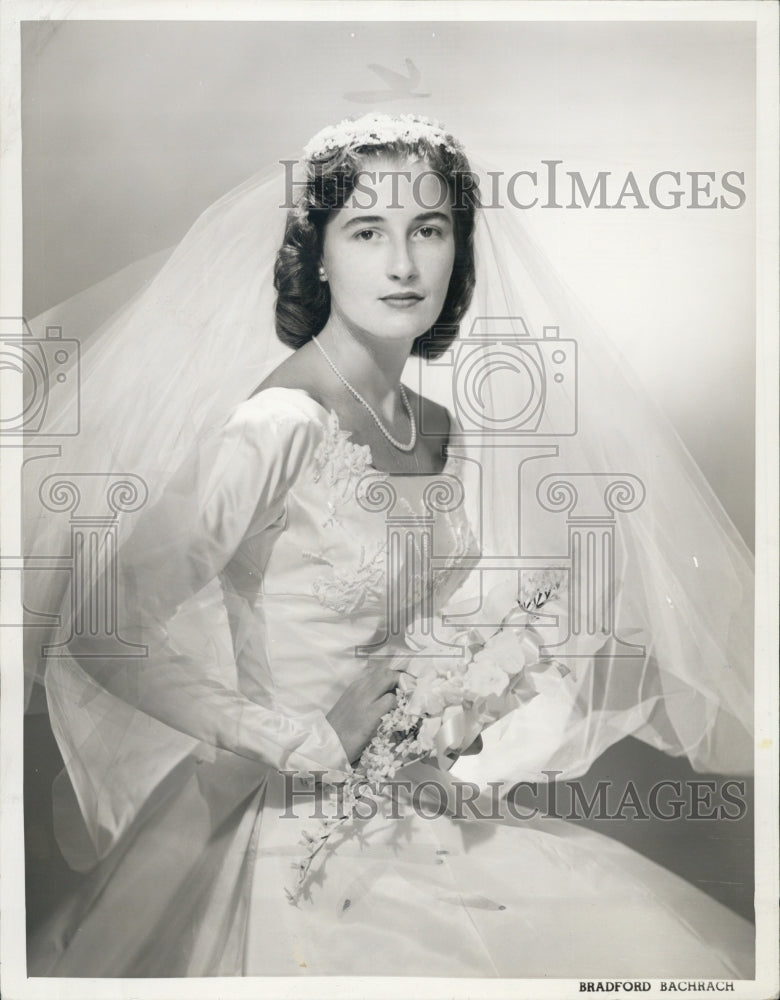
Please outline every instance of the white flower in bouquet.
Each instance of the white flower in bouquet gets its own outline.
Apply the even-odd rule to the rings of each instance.
[[[517,676],[522,670],[526,663],[526,653],[517,629],[513,628],[502,628],[502,630],[489,638],[485,646],[474,654],[472,664],[490,663],[497,667],[511,678]]]
[[[460,705],[464,701],[465,690],[464,685],[465,673],[450,671],[445,674],[439,673],[440,668],[435,667],[418,675],[415,681],[406,706],[407,714],[414,717],[431,717],[440,716],[449,705]]]
[[[422,721],[418,735],[418,739],[421,749],[426,753],[431,753],[434,749],[436,737],[440,731],[442,726],[442,718],[438,717],[429,717]]]
[[[479,661],[475,659],[470,663],[464,678],[464,693],[468,702],[475,703],[492,695],[499,696],[505,694],[508,688],[508,675],[489,656]]]

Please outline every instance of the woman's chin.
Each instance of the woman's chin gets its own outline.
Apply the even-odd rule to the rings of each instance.
[[[361,339],[374,345],[382,345],[397,344],[400,348],[405,345],[409,349],[416,338],[430,328],[431,324],[423,326],[418,322],[412,323],[391,321],[381,325],[373,325],[367,329],[363,329],[361,333]]]
[[[435,324],[439,314],[431,316],[427,310],[424,315],[420,310],[414,312],[391,314],[385,317],[382,323],[375,326],[375,335],[384,339],[396,338],[400,341],[405,339],[412,341],[423,334]]]

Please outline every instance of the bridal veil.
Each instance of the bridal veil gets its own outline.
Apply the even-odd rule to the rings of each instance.
[[[700,771],[745,772],[752,764],[753,571],[750,553],[671,425],[631,374],[619,350],[579,306],[522,225],[521,213],[509,206],[480,213],[476,237],[477,283],[474,299],[453,346],[436,360],[410,358],[405,381],[448,406],[457,421],[449,445],[478,485],[470,517],[482,551],[457,605],[435,627],[443,643],[456,625],[479,621],[494,586],[518,586],[524,575],[555,569],[569,581],[561,599],[535,623],[553,655],[569,672],[567,684],[539,694],[524,717],[520,709],[487,732],[484,753],[463,762],[464,775],[479,780],[538,778],[544,768],[572,777],[583,773],[606,748],[628,734],[690,761]],[[66,770],[54,792],[59,837],[74,867],[89,868],[115,844],[143,801],[179,761],[199,747],[197,739],[146,715],[130,697],[119,699],[67,654],[70,637],[87,632],[107,656],[143,657],[114,610],[122,605],[122,556],[143,513],[167,491],[185,488],[181,470],[227,416],[289,352],[273,332],[273,266],[287,214],[284,170],[279,166],[248,180],[205,211],[153,277],[96,329],[71,329],[66,308],[59,321],[66,335],[82,340],[79,376],[48,384],[46,417],[37,437],[57,447],[29,451],[25,464],[25,662],[30,696],[42,685]],[[220,588],[214,580],[169,623],[177,641],[193,653],[208,650],[223,685],[231,684],[231,649]],[[99,598],[85,600],[88,577]],[[202,457],[196,474],[213,475]]]

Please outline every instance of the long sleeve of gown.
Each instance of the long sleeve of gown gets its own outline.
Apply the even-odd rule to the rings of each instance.
[[[123,639],[147,647],[147,655],[126,658],[102,657],[88,638],[70,642],[70,652],[81,668],[108,692],[159,721],[200,742],[282,769],[341,771],[348,765],[341,742],[320,709],[291,717],[249,699],[210,660],[208,643],[200,656],[179,647],[166,627],[179,608],[220,574],[246,535],[276,530],[283,524],[288,490],[309,463],[318,438],[311,421],[292,404],[280,406],[278,395],[272,402],[259,395],[240,405],[225,425],[210,435],[175,477],[160,500],[144,515],[118,554],[118,629]]]

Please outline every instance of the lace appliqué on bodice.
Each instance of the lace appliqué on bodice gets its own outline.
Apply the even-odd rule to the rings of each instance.
[[[356,444],[350,440],[351,433],[341,429],[335,411],[330,412],[324,437],[314,453],[315,472],[314,477],[315,482],[321,482],[328,492],[328,506],[329,516],[322,526],[331,527],[341,525],[340,514],[341,508],[354,498],[356,480],[363,476],[371,464],[372,458],[369,446]]]
[[[304,553],[307,558],[331,567],[333,574],[329,577],[323,576],[314,581],[312,588],[315,595],[322,605],[344,616],[356,613],[367,603],[381,601],[386,591],[385,570],[385,561],[386,546],[381,544],[375,547],[373,554],[369,555],[366,546],[362,546],[358,564],[350,570],[341,570],[322,554]]]
[[[368,607],[383,607],[391,582],[388,578],[386,522],[374,513],[360,518],[361,499],[372,484],[394,480],[389,474],[375,471],[369,446],[356,444],[350,440],[351,433],[341,429],[336,413],[331,410],[323,439],[314,453],[315,470],[313,480],[327,490],[327,515],[321,527],[347,536],[352,549],[359,548],[351,566],[337,565],[324,551],[303,553],[305,558],[330,568],[330,572],[313,581],[312,592],[321,605],[343,616],[353,615]],[[405,573],[404,584],[405,604],[419,608],[427,595],[439,600],[456,590],[464,575],[459,565],[463,557],[476,553],[476,543],[463,510],[454,515],[448,512],[436,515],[439,520],[437,531],[446,530],[448,545],[444,563],[438,558],[434,573],[424,575],[422,534],[413,536],[411,542],[412,552],[407,552],[410,561],[398,566],[393,571]],[[396,505],[411,521],[419,517],[421,524],[426,510],[421,498],[414,504],[405,496],[399,494]],[[458,459],[449,459],[440,475],[456,475],[459,467]],[[376,525],[381,526],[381,536],[377,538]],[[430,478],[411,476],[411,481]]]

